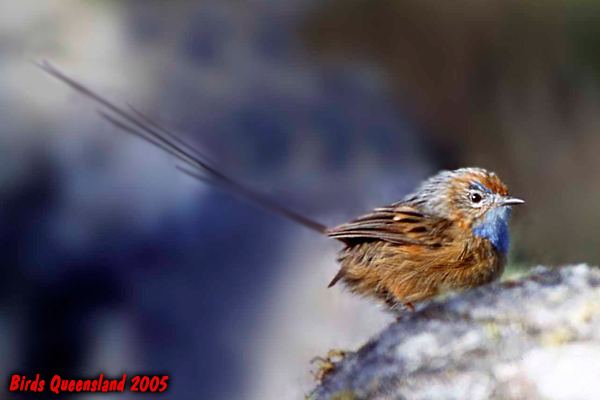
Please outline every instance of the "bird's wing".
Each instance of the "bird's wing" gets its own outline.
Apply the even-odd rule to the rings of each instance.
[[[247,200],[263,208],[283,216],[318,232],[325,233],[328,228],[280,205],[268,198],[250,189],[218,170],[209,162],[207,158],[174,134],[150,119],[134,108],[129,105],[129,110],[117,106],[83,85],[64,74],[49,62],[34,63],[44,71],[102,106],[99,114],[113,125],[124,131],[140,138],[169,154],[174,156],[185,165],[178,165],[178,169],[194,178],[222,188]]]
[[[380,208],[353,221],[327,230],[326,234],[330,237],[335,238],[349,244],[371,240],[381,240],[397,244],[409,245],[440,246],[444,240],[443,232],[449,225],[449,221],[438,217],[427,215],[416,208],[405,203],[397,203],[391,206]]]

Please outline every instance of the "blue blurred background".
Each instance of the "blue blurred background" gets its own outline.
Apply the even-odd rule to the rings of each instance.
[[[160,397],[215,399],[298,399],[313,386],[308,360],[333,348],[355,348],[393,319],[372,304],[326,286],[336,272],[335,255],[340,246],[308,230],[180,174],[173,160],[147,144],[119,132],[95,113],[96,106],[35,68],[29,60],[46,59],[122,106],[130,102],[152,118],[182,134],[229,173],[290,208],[327,225],[339,224],[371,209],[397,200],[438,169],[477,166],[493,169],[528,206],[514,214],[511,267],[582,262],[598,263],[600,252],[596,235],[600,214],[600,166],[599,7],[585,1],[506,1],[431,3],[414,0],[288,0],[150,1],[0,0],[0,185],[1,225],[0,375],[7,386],[10,374],[75,377],[169,374],[169,390]]]

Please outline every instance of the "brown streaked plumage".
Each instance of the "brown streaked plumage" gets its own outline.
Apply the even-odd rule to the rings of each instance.
[[[508,223],[511,207],[524,202],[509,196],[507,188],[494,173],[478,168],[465,168],[452,171],[443,171],[424,182],[413,194],[390,206],[379,208],[351,222],[330,229],[286,208],[247,188],[216,169],[199,153],[186,143],[133,108],[129,110],[121,109],[67,76],[48,63],[36,64],[43,70],[103,106],[102,116],[120,129],[137,136],[179,159],[187,167],[177,167],[190,176],[223,188],[312,229],[342,242],[345,246],[338,257],[342,267],[329,285],[330,287],[341,281],[354,293],[379,300],[393,309],[404,307],[412,309],[414,303],[429,299],[443,289],[461,290],[482,285],[495,280],[502,274],[508,248]]]
[[[329,287],[341,280],[355,293],[378,298],[394,309],[401,304],[410,308],[413,304],[435,296],[440,288],[466,289],[488,283],[499,277],[503,271],[505,257],[494,249],[490,242],[485,239],[474,237],[472,233],[449,220],[422,217],[418,220],[409,218],[410,222],[392,221],[394,231],[405,230],[394,234],[410,237],[406,242],[385,239],[367,240],[344,240],[347,246],[340,252],[339,261],[343,265]],[[327,232],[332,238],[343,238],[346,234],[346,225]]]
[[[495,232],[505,229],[511,205],[520,204],[520,200],[509,197],[507,188],[495,174],[478,168],[466,168],[453,171],[444,171],[426,181],[415,193],[388,207],[380,208],[354,221],[328,230],[326,235],[343,241],[347,245],[338,258],[343,266],[330,284],[331,287],[341,280],[355,293],[379,299],[393,308],[403,305],[412,309],[412,304],[434,297],[441,288],[461,290],[486,284],[500,277],[504,269],[505,258],[508,238],[492,237]],[[492,221],[488,231],[481,232],[481,228],[490,225],[489,215],[501,210],[499,227]]]

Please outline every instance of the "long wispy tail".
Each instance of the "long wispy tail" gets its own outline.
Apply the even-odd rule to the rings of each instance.
[[[47,61],[33,63],[47,73],[104,107],[98,113],[113,125],[126,132],[134,135],[144,140],[175,157],[184,164],[176,166],[179,170],[196,179],[217,186],[242,197],[265,209],[283,216],[320,233],[325,234],[327,230],[325,226],[309,219],[274,202],[270,199],[248,188],[221,172],[211,165],[208,159],[180,138],[129,105],[129,110],[117,106],[81,84],[67,76]]]

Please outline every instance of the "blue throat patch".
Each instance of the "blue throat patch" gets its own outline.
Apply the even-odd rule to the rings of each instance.
[[[473,234],[478,237],[488,239],[498,251],[506,255],[508,251],[509,243],[508,221],[510,216],[511,210],[511,206],[502,206],[493,208],[486,213],[483,221],[477,225],[474,226],[472,230]]]

